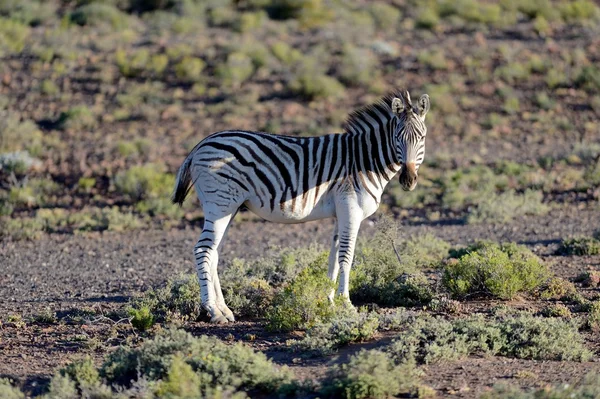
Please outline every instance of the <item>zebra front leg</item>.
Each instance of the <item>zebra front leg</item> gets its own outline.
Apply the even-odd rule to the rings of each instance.
[[[358,233],[362,219],[362,210],[358,207],[349,206],[340,214],[338,214],[339,236],[339,246],[338,255],[340,274],[338,290],[338,295],[342,296],[350,305],[349,292],[349,282],[350,272],[353,260],[356,242]]]
[[[198,241],[195,246],[194,251],[196,262],[197,273],[200,285],[202,306],[207,310],[211,317],[211,322],[216,323],[227,323],[228,319],[217,305],[217,296],[215,288],[215,279],[218,279],[216,265],[218,261],[218,248],[229,223],[232,215],[229,215],[211,220],[208,215],[205,220],[202,233]],[[215,267],[212,267],[214,261]]]
[[[336,282],[339,270],[338,250],[339,244],[339,240],[338,223],[336,219],[333,231],[331,246],[329,257],[329,263],[328,276],[334,284]],[[335,302],[334,301],[335,293],[335,289],[332,289],[328,297],[331,303]]]

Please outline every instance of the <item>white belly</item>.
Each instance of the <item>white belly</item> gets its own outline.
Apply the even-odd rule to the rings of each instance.
[[[258,199],[254,198],[249,199],[245,204],[249,210],[264,219],[272,222],[283,223],[299,223],[333,217],[335,216],[335,205],[332,197],[327,198],[322,198],[315,206],[302,209],[297,203],[292,211],[291,203],[287,202],[282,208],[276,203],[273,211],[269,208],[270,204],[266,203],[262,205]]]

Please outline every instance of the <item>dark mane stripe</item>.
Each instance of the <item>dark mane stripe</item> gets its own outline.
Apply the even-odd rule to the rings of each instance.
[[[392,100],[396,97],[400,98],[406,103],[412,105],[408,98],[407,91],[403,89],[391,92],[372,104],[365,106],[354,111],[349,115],[343,126],[345,131],[351,131],[356,129],[360,122],[365,120],[369,113],[375,111],[383,114],[387,114],[391,116],[392,112],[391,105]]]

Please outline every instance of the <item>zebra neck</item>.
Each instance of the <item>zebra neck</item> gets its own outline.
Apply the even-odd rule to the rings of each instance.
[[[400,164],[397,159],[393,137],[389,132],[389,129],[384,129],[389,125],[386,123],[380,123],[380,129],[365,129],[361,131],[356,131],[348,132],[348,153],[350,154],[348,168],[349,173],[355,177],[355,184],[358,184],[368,191],[381,195],[385,187],[394,176],[401,168]]]

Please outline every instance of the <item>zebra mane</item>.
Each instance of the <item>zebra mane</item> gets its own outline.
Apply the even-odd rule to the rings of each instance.
[[[397,97],[402,99],[405,104],[409,104],[408,108],[412,108],[412,104],[407,90],[402,89],[395,91],[389,93],[372,104],[360,108],[351,112],[343,125],[344,131],[353,131],[361,125],[361,122],[367,118],[371,118],[368,113],[378,112],[384,115],[389,115],[390,117],[393,115],[393,111],[391,107],[392,100]]]

